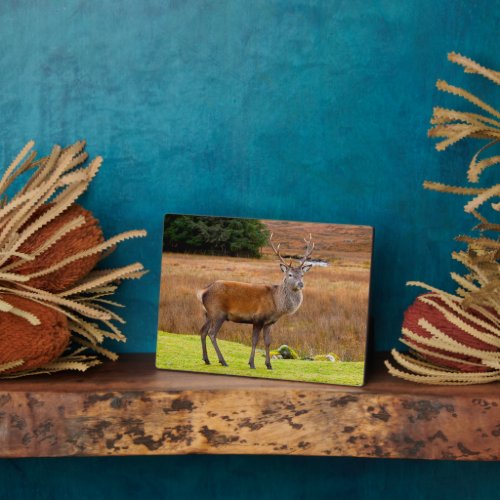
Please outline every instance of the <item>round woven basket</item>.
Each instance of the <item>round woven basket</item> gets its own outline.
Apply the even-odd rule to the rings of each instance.
[[[9,312],[0,312],[0,364],[8,363],[22,359],[24,362],[21,366],[2,372],[2,374],[9,373],[37,368],[51,362],[60,356],[68,345],[70,337],[67,320],[65,315],[53,309],[30,300],[12,295],[4,295],[0,298],[14,307],[29,312],[37,317],[40,322],[37,326],[31,325],[28,320]]]
[[[452,310],[443,300],[430,292],[417,297],[415,301],[406,311],[404,315],[403,327],[424,338],[428,339],[433,336],[423,327],[419,324],[419,320],[425,319],[433,326],[454,340],[468,347],[494,352],[498,349],[493,346],[478,339],[447,319],[438,306],[451,313]],[[410,345],[440,354],[452,359],[446,359],[419,351],[418,354],[435,365],[464,372],[484,372],[492,370],[486,366],[476,366],[463,362],[482,363],[479,358],[421,344],[403,333],[403,337]],[[491,333],[483,327],[461,315],[460,320],[480,332]],[[472,315],[485,322],[491,324],[490,320],[473,310],[468,310],[467,314]],[[422,301],[423,298],[430,301],[430,304]]]
[[[91,248],[103,242],[104,237],[98,222],[91,212],[78,205],[72,206],[28,238],[20,248],[20,252],[31,254],[41,246],[67,223],[79,216],[83,216],[86,220],[83,225],[70,231],[59,239],[55,244],[31,261],[27,261],[15,269],[17,273],[25,275],[40,271],[58,263],[66,258]],[[67,289],[85,276],[92,270],[99,260],[101,255],[97,253],[70,263],[60,269],[45,275],[30,279],[26,284],[33,287],[56,293]],[[48,204],[37,211],[33,217],[26,223],[25,227],[31,224],[52,206]]]

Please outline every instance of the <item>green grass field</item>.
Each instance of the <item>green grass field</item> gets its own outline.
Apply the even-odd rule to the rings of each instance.
[[[202,360],[200,336],[196,335],[175,334],[159,331],[158,337],[156,368],[184,371],[278,379],[297,381],[359,386],[363,383],[364,362],[342,362],[291,360],[272,360],[273,370],[268,370],[264,363],[265,359],[261,352],[257,353],[255,358],[256,370],[250,370],[248,363],[251,347],[230,341],[218,340],[219,346],[229,366],[225,368],[219,364],[214,349],[207,337],[208,354],[212,365],[206,365]]]

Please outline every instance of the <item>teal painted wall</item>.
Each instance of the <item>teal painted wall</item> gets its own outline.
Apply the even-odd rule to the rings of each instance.
[[[148,241],[128,244],[113,259],[114,264],[140,258],[152,272],[140,283],[126,284],[120,296],[128,304],[127,351],[154,351],[162,216],[166,211],[369,224],[376,228],[373,299],[377,349],[386,349],[396,344],[402,313],[416,292],[404,288],[405,280],[418,278],[449,289],[451,238],[471,225],[461,212],[461,200],[421,191],[421,183],[426,178],[460,184],[473,148],[466,144],[438,155],[425,135],[433,105],[459,104],[455,98],[438,94],[433,84],[438,77],[469,88],[493,103],[497,90],[476,75],[464,75],[446,60],[446,52],[455,50],[498,68],[499,3],[491,0],[321,1],[306,0],[8,1],[0,1],[0,161],[4,166],[28,139],[35,138],[41,152],[48,152],[52,144],[87,138],[90,153],[104,155],[105,164],[84,203],[98,214],[108,235],[135,226],[149,229]],[[90,498],[203,496],[242,498],[278,496],[322,498],[341,496],[376,498],[392,493],[410,498],[493,498],[493,465],[335,459],[214,457],[163,457],[159,458],[1,461],[0,466],[0,498],[60,498]]]
[[[236,456],[183,456],[177,457],[151,457],[48,459],[4,460],[0,469],[0,499],[5,500],[94,500],[98,499],[113,500],[207,499],[250,500],[258,499],[349,500],[367,499],[408,500],[498,500],[498,463],[461,463],[372,459],[302,457]]]

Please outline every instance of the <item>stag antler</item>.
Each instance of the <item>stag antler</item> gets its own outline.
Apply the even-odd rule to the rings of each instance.
[[[290,258],[290,264],[287,264],[281,255],[279,251],[279,250],[281,243],[277,243],[279,244],[275,247],[275,246],[272,241],[273,234],[272,232],[269,238],[269,243],[273,250],[280,260],[281,263],[288,267],[292,267],[292,262]]]
[[[305,253],[303,257],[300,261],[300,267],[304,265],[304,264],[311,255],[314,248],[314,242],[312,242],[312,236],[310,232],[309,238],[308,240],[304,238],[304,240],[306,244],[306,248]]]

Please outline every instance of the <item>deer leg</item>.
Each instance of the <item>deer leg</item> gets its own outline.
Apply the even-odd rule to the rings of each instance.
[[[210,329],[209,334],[211,340],[214,348],[218,357],[219,363],[223,366],[228,366],[221,352],[217,343],[216,338],[217,334],[225,320],[224,318],[215,321]]]
[[[210,328],[211,322],[208,318],[207,320],[202,327],[200,331],[202,350],[203,361],[209,366],[210,362],[208,356],[206,344],[206,337]]]
[[[266,358],[265,363],[267,368],[271,371],[272,367],[270,360],[270,351],[271,337],[270,333],[271,329],[271,325],[268,325],[264,327],[263,333],[265,346]]]
[[[255,355],[256,346],[257,346],[260,335],[261,329],[262,331],[262,326],[260,325],[253,325],[252,342],[252,347],[251,354],[249,360],[249,365],[251,369],[255,369],[254,359]]]

